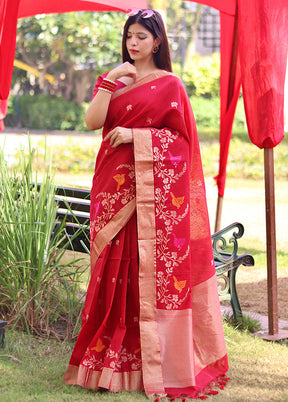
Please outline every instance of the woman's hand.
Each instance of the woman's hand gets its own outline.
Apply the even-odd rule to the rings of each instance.
[[[134,82],[136,79],[136,67],[130,63],[128,62],[124,62],[124,63],[118,66],[109,72],[106,78],[114,81],[122,77],[130,77]]]
[[[89,130],[96,130],[100,128],[104,125],[106,119],[111,98],[111,94],[105,91],[99,90],[89,106],[85,116],[85,121],[87,126]],[[136,69],[133,65],[128,62],[126,62],[111,70],[108,74],[106,78],[113,81],[117,79],[121,79],[126,85],[132,84],[136,79]]]
[[[116,127],[112,130],[105,136],[104,141],[106,141],[110,139],[110,145],[114,148],[115,148],[122,144],[129,143],[133,143],[133,137],[132,128]]]

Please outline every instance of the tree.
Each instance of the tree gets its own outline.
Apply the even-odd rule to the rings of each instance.
[[[180,0],[168,1],[170,0],[150,0],[148,3],[151,8],[161,11],[164,16],[166,23],[171,52],[171,56],[173,63],[181,66],[181,77],[183,74],[184,68],[191,59],[193,53],[196,34],[198,28],[201,20],[203,5],[192,2],[184,2]]]
[[[16,58],[23,61],[40,72],[40,77],[34,82],[30,80],[28,84],[22,81],[22,90],[30,90],[34,92],[48,92],[52,95],[55,94],[64,96],[68,100],[74,100],[80,105],[86,97],[88,89],[95,84],[95,77],[121,61],[120,53],[122,28],[125,16],[121,13],[112,12],[108,13],[78,12],[65,14],[39,15],[31,18],[19,19],[17,38]],[[44,77],[46,73],[52,74],[56,79],[53,85],[48,83]],[[21,76],[15,72],[14,82]]]
[[[181,63],[183,67],[191,57],[194,45],[196,33],[201,20],[203,5],[190,2],[183,2],[180,0],[175,0],[168,5],[167,12],[167,30],[171,45],[172,57],[173,61],[176,62]]]

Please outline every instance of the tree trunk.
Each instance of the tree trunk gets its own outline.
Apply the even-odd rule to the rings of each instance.
[[[203,5],[199,4],[197,4],[195,13],[193,13],[193,17],[192,22],[189,27],[187,26],[188,30],[186,40],[186,50],[185,55],[184,68],[191,59],[194,52],[196,33],[198,28],[201,21],[202,13],[203,9]]]
[[[76,80],[74,77],[76,93],[76,97],[75,102],[80,106],[84,101],[86,97],[87,91],[89,89],[90,85],[90,74],[88,70],[83,70],[85,71],[78,72],[76,76]]]

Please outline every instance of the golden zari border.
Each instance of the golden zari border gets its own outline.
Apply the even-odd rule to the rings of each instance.
[[[156,300],[156,234],[155,211],[154,183],[152,141],[151,129],[133,129],[136,184],[136,202],[139,256],[139,282],[140,304],[140,318],[139,322],[141,342],[141,352],[144,388],[147,395],[154,393],[160,394],[164,393],[164,388],[162,374],[159,337],[158,336]]]
[[[84,366],[79,366],[69,365],[66,372],[64,377],[63,382],[70,385],[77,385],[94,390],[101,388],[105,388],[112,392],[129,391],[142,391],[143,389],[142,371],[122,372],[116,372],[112,369],[104,367],[101,371],[92,370]]]
[[[91,246],[91,261],[94,264],[107,244],[112,240],[127,223],[134,213],[136,207],[136,203],[135,198],[129,202],[116,214],[113,217],[97,234]],[[91,265],[91,271],[93,268]]]

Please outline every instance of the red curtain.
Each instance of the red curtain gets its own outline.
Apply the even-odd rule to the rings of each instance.
[[[221,76],[220,81],[221,101],[220,124],[220,148],[219,171],[216,177],[219,196],[224,195],[228,154],[235,112],[242,82],[244,103],[249,136],[252,142],[260,148],[266,147],[271,148],[280,143],[284,136],[284,87],[287,58],[288,36],[288,0],[195,0],[196,2],[216,8],[220,11],[221,25]]]
[[[239,0],[239,50],[244,102],[249,136],[252,142],[260,148],[272,148],[279,144],[284,136],[284,88],[287,58],[288,44],[288,0]]]
[[[8,104],[8,99],[13,70],[13,66],[16,43],[15,41],[17,26],[17,16],[19,1],[21,0],[1,0],[0,7],[0,133],[4,127],[3,120],[6,115]]]
[[[241,76],[238,52],[238,7],[235,10],[235,15],[231,15],[220,11],[221,41],[221,63],[220,86],[221,105],[220,106],[220,130],[219,137],[220,145],[219,168],[218,174],[215,178],[218,189],[218,194],[223,197],[224,193],[226,178],[226,169],[228,158],[229,148],[232,132],[233,123],[237,104],[239,98],[241,83]]]

